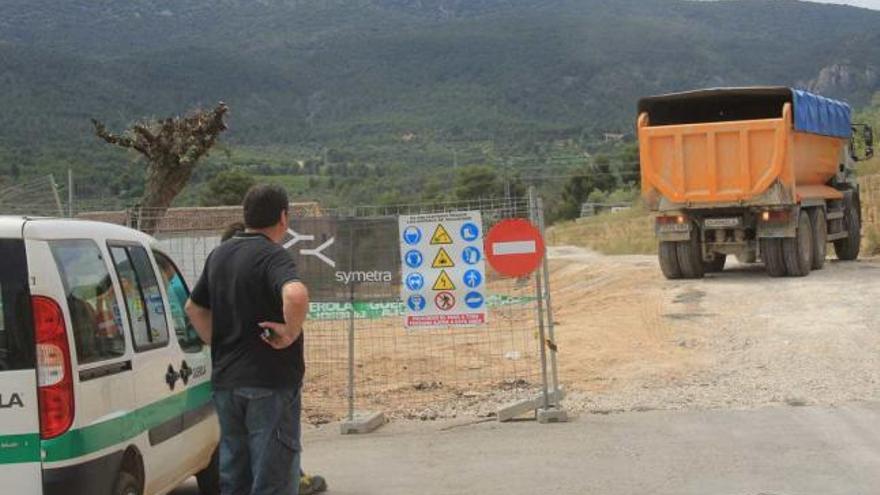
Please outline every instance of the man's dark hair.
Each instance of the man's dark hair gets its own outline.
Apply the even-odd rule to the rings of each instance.
[[[277,185],[262,184],[251,187],[243,199],[244,221],[247,228],[260,229],[272,226],[279,222],[282,212],[288,210],[289,201],[285,189]]]

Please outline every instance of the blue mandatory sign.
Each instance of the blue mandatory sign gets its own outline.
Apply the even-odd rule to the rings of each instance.
[[[407,304],[410,309],[415,312],[419,312],[423,311],[426,305],[426,299],[422,296],[417,294],[409,296],[407,300]]]
[[[417,273],[413,273],[406,276],[405,283],[408,289],[412,291],[417,291],[421,290],[424,286],[424,278],[421,274]]]
[[[475,291],[473,291],[468,293],[465,297],[465,303],[469,308],[473,309],[477,309],[483,306],[484,302],[484,298],[482,294]]]
[[[404,230],[403,234],[403,238],[405,242],[409,245],[416,245],[421,241],[422,237],[422,233],[421,229],[415,226],[409,226]]]
[[[406,253],[405,257],[405,261],[407,265],[411,268],[419,268],[423,263],[424,259],[422,254],[417,250],[411,250]]]
[[[478,263],[481,259],[481,254],[480,250],[474,247],[470,246],[465,248],[462,252],[462,258],[464,262],[470,265],[474,265]]]
[[[476,240],[479,236],[479,229],[475,223],[468,222],[463,224],[460,231],[461,237],[466,241],[470,242]]]
[[[477,269],[471,269],[466,271],[463,277],[464,284],[470,288],[477,288],[482,282],[482,275]]]

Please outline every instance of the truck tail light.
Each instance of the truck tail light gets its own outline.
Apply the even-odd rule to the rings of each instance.
[[[688,220],[687,216],[683,215],[674,215],[672,216],[660,216],[656,217],[656,223],[661,225],[674,224],[685,224]]]
[[[785,223],[789,221],[791,215],[790,211],[786,210],[766,210],[761,213],[761,221],[769,223]]]
[[[41,433],[43,439],[55,438],[65,432],[72,426],[75,410],[70,350],[62,310],[56,302],[49,298],[41,296],[33,296],[32,301],[36,340],[37,370]]]

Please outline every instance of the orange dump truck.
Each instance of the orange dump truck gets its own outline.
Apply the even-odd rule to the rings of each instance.
[[[639,101],[638,132],[640,151],[642,196],[649,208],[656,212],[655,231],[659,241],[659,260],[663,274],[669,279],[702,277],[706,272],[721,271],[729,254],[744,262],[763,261],[770,276],[803,276],[823,266],[828,242],[833,242],[838,259],[852,260],[858,257],[860,238],[860,209],[858,185],[852,174],[857,149],[863,158],[873,155],[871,127],[852,124],[850,107],[845,103],[785,87],[711,89],[649,97]],[[863,143],[856,146],[853,129],[860,129]]]

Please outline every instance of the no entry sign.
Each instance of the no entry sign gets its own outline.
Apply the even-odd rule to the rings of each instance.
[[[528,275],[537,269],[540,264],[545,251],[545,245],[539,230],[526,219],[507,219],[496,224],[488,233],[485,240],[485,251],[488,262],[494,269],[503,275],[511,277],[520,277]]]

